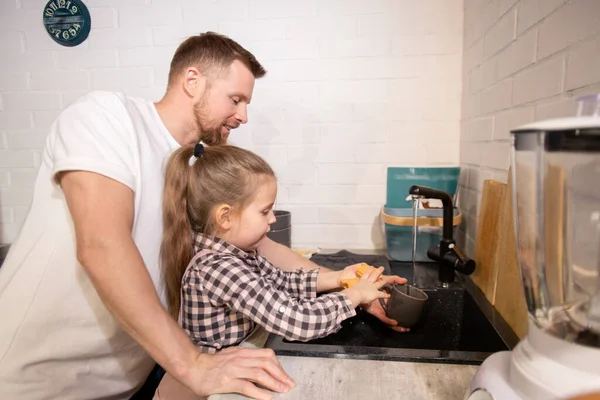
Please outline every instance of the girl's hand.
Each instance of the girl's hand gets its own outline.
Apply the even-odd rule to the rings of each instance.
[[[357,277],[356,273],[356,269],[362,265],[363,265],[363,263],[360,263],[352,265],[346,267],[342,270],[340,271],[339,278],[338,287],[343,287],[343,281],[353,279]]]
[[[364,263],[359,263],[357,264],[351,265],[347,267],[340,271],[338,287],[346,287],[343,282],[353,281],[358,279],[357,269],[368,264]],[[381,267],[376,271],[381,271],[375,277],[375,282],[382,274],[385,268]]]
[[[359,304],[368,303],[380,298],[389,298],[390,296],[388,293],[378,290],[385,285],[385,281],[380,279],[379,279],[384,270],[383,266],[378,268],[370,270],[363,274],[359,281],[350,288],[343,291],[349,296],[354,306],[358,306]]]
[[[387,284],[393,285],[394,284],[404,284],[408,283],[406,278],[395,275],[383,275],[379,278],[382,280]]]

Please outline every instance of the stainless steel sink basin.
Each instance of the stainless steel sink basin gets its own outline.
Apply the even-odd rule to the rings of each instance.
[[[343,322],[341,330],[329,336],[306,342],[292,342],[275,335],[270,336],[266,345],[280,355],[355,358],[378,360],[416,361],[461,364],[479,364],[493,352],[512,349],[518,341],[517,337],[476,287],[466,278],[451,284],[446,288],[438,288],[436,266],[432,263],[417,264],[413,274],[412,264],[389,262],[392,273],[407,277],[417,285],[428,293],[429,298],[419,323],[409,333],[399,333],[391,330],[376,318],[365,312],[359,311],[356,316]]]

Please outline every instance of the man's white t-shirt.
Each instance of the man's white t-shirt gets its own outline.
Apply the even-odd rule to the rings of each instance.
[[[162,122],[152,102],[110,92],[92,92],[65,109],[52,126],[46,143],[29,214],[0,271],[0,399],[128,399],[143,383],[154,365],[153,360],[118,324],[105,308],[89,278],[76,258],[75,231],[63,193],[53,178],[60,171],[83,170],[105,175],[131,188],[135,196],[133,237],[164,305],[164,294],[160,285],[159,252],[162,230],[161,214],[164,168],[169,155],[179,146]]]

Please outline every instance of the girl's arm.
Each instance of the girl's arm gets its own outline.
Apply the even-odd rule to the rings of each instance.
[[[242,314],[272,333],[280,335],[287,339],[304,341],[326,336],[339,330],[342,321],[356,314],[355,309],[362,300],[360,291],[353,288],[315,298],[297,298],[287,291],[278,287],[278,283],[271,280],[271,276],[262,276],[244,264],[243,260],[233,257],[219,258],[211,265],[201,269],[200,277],[203,294],[208,297],[213,305],[217,307],[225,306]],[[184,301],[194,302],[194,296],[184,297]],[[189,305],[186,309],[193,309],[193,304]]]
[[[316,297],[317,293],[337,289],[341,287],[340,280],[342,271],[334,271],[323,268],[314,269],[307,272],[299,269],[294,271],[284,271],[271,264],[265,257],[258,256],[257,259],[261,264],[261,268],[268,273],[276,288],[281,290],[285,290],[295,297],[300,298],[312,298]]]

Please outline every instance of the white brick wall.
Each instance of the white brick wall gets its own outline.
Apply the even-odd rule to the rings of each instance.
[[[229,35],[252,51],[268,70],[268,77],[257,81],[248,124],[232,134],[232,143],[257,151],[274,166],[280,181],[277,207],[293,211],[293,242],[298,246],[381,248],[385,244],[377,216],[385,198],[386,166],[404,164],[458,164],[459,158],[462,47],[463,39],[463,0],[427,0],[411,1],[389,0],[84,0],[92,16],[92,30],[87,41],[73,49],[59,46],[47,36],[41,20],[44,0],[2,0],[0,7],[0,138],[0,242],[12,242],[20,228],[32,196],[32,186],[48,128],[60,110],[87,91],[95,89],[121,90],[157,101],[164,91],[170,59],[176,47],[188,35],[212,29]],[[485,52],[500,50],[512,36],[485,48]],[[581,78],[573,77],[569,82],[576,83]]]
[[[576,98],[583,94],[600,92],[600,0],[465,0],[462,117],[460,160],[463,170],[461,181],[461,205],[465,218],[460,237],[464,239],[467,253],[473,256],[479,203],[484,179],[506,181],[510,158],[510,129],[538,120],[574,115]]]

